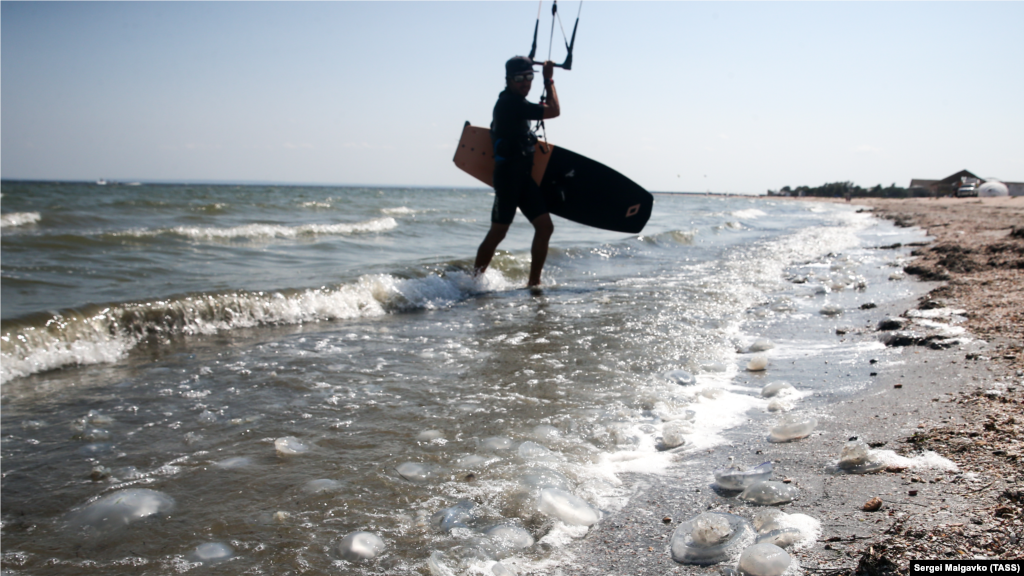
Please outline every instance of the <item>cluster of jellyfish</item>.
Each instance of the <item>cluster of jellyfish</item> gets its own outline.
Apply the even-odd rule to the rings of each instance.
[[[537,442],[529,441],[518,443],[507,437],[498,436],[479,440],[479,453],[462,457],[455,465],[467,468],[487,462],[499,453],[514,454],[531,465],[520,473],[519,482],[522,494],[532,510],[572,527],[590,527],[600,520],[602,512],[572,492],[573,482],[550,465],[561,460],[559,455]],[[515,574],[514,569],[500,562],[534,546],[536,540],[529,531],[512,519],[495,520],[468,499],[424,517],[422,523],[441,533],[457,536],[466,546],[475,549],[475,558],[486,558],[489,573],[499,576]],[[130,488],[111,492],[71,511],[68,518],[70,527],[80,531],[111,536],[128,526],[144,519],[166,519],[175,511],[176,501],[168,494],[152,489]],[[378,558],[387,551],[387,544],[380,535],[369,531],[359,530],[343,536],[333,547],[336,557],[356,563]],[[237,552],[224,542],[203,542],[184,555],[187,560],[205,565],[219,564],[235,557]],[[437,466],[417,462],[404,462],[395,467],[395,472],[406,481],[417,483],[432,480],[443,473]],[[299,438],[288,436],[273,440],[275,454],[284,459],[301,458],[314,452],[314,448]],[[302,486],[303,493],[314,494],[337,490],[342,483],[331,479],[314,479]],[[426,562],[432,574],[454,574],[443,554],[435,551]],[[241,469],[253,464],[249,457],[229,457],[210,464],[220,469]],[[542,425],[532,430],[535,437],[548,437],[558,432],[553,427]],[[429,441],[442,437],[441,431],[427,430],[420,433],[418,440]],[[288,512],[277,512],[273,518],[280,520],[287,518]]]
[[[670,551],[672,558],[679,563],[706,566],[739,560],[734,564],[721,566],[723,574],[742,574],[748,576],[779,576],[787,570],[792,560],[787,549],[797,545],[812,543],[819,523],[811,517],[800,514],[787,514],[773,507],[789,503],[799,497],[799,490],[792,484],[771,480],[773,466],[770,461],[752,468],[731,467],[713,471],[719,493],[735,497],[753,506],[768,507],[757,512],[751,520],[735,514],[715,511],[703,512],[680,524],[671,536]],[[772,442],[792,442],[808,437],[817,425],[816,418],[805,414],[793,413],[784,415],[771,429],[767,441]],[[787,413],[794,409],[794,399],[800,395],[790,383],[774,382],[763,387],[760,396],[769,400],[768,411]],[[770,340],[761,337],[746,350],[753,354],[746,365],[747,371],[758,372],[766,370],[769,363],[765,352],[774,347]]]
[[[175,500],[167,494],[155,490],[139,488],[130,488],[116,491],[106,495],[72,512],[69,517],[69,523],[72,528],[92,530],[96,533],[110,534],[141,520],[154,517],[168,516],[175,508]],[[188,560],[206,565],[216,564],[229,559],[235,554],[229,545],[218,542],[207,542],[199,545],[186,556]]]
[[[787,549],[813,543],[820,522],[804,514],[787,514],[771,506],[787,504],[798,498],[800,490],[788,483],[770,480],[774,468],[770,461],[752,468],[732,467],[714,470],[715,484],[722,494],[732,494],[751,505],[769,507],[757,511],[751,520],[729,513],[714,511],[703,512],[680,524],[671,537],[670,550],[672,558],[679,563],[706,566],[738,560],[735,565],[721,566],[723,576],[780,576],[788,569],[792,560]],[[844,445],[836,469],[840,472],[859,474],[876,472],[884,468],[884,454],[872,449],[863,440],[851,440]]]
[[[424,519],[426,524],[437,532],[457,537],[467,558],[448,558],[440,551],[433,551],[427,560],[427,567],[433,576],[448,576],[456,573],[452,566],[474,558],[482,563],[490,575],[503,576],[516,574],[515,570],[503,561],[534,546],[535,540],[532,534],[514,519],[493,519],[471,500],[462,500],[450,507],[441,509]],[[587,501],[573,493],[571,479],[547,464],[561,460],[560,456],[539,443],[528,440],[517,444],[509,437],[497,436],[479,440],[479,450],[485,454],[505,452],[512,453],[531,465],[519,473],[518,484],[519,502],[527,513],[537,512],[571,527],[589,527],[601,520],[601,512]],[[437,476],[438,472],[432,465],[416,462],[406,462],[396,466],[396,473],[410,482],[421,482]],[[457,465],[466,468],[486,462],[489,457],[473,453],[458,460]],[[533,430],[534,437],[546,437],[557,434],[557,429],[542,424]],[[418,440],[430,440],[440,436],[439,431],[426,430],[419,435]]]
[[[768,438],[769,442],[790,442],[806,438],[813,432],[817,425],[817,419],[807,414],[794,413],[785,415],[771,430]],[[767,407],[769,412],[787,413],[795,408],[794,398],[798,397],[799,393],[796,388],[787,382],[772,382],[762,388],[760,396],[770,400]],[[763,338],[759,338],[749,347],[748,352],[754,353],[746,365],[747,370],[753,372],[762,372],[766,370],[769,364],[767,356],[764,352],[774,347],[770,340]]]
[[[707,566],[737,559],[736,565],[722,566],[725,575],[735,572],[748,576],[780,576],[792,563],[787,549],[813,542],[819,523],[803,514],[788,514],[771,507],[786,504],[797,498],[800,491],[791,484],[771,480],[772,464],[768,462],[752,468],[727,468],[714,471],[716,485],[723,494],[728,493],[753,506],[766,507],[748,519],[732,514],[708,510],[677,526],[670,543],[671,558],[681,563]],[[589,527],[600,521],[602,512],[572,492],[572,484],[566,476],[543,464],[559,458],[547,448],[530,440],[517,444],[505,436],[481,439],[481,452],[515,451],[521,459],[534,463],[518,479],[534,510],[570,526]],[[472,501],[463,500],[424,519],[426,524],[442,534],[455,534],[489,560],[488,569],[496,576],[515,575],[515,571],[501,561],[535,546],[534,535],[511,519],[497,522],[488,519]],[[174,499],[159,491],[131,487],[105,495],[72,512],[70,524],[109,533],[143,519],[170,515],[176,505]],[[376,533],[359,530],[346,535],[334,546],[337,556],[352,563],[375,559],[386,551],[386,542]],[[860,474],[878,471],[884,467],[878,454],[861,441],[851,441],[844,447],[837,466],[839,471]],[[768,442],[793,442],[809,436],[818,424],[812,416],[788,413],[770,430]],[[761,396],[769,400],[768,411],[789,413],[799,392],[787,382],[773,382],[763,387]],[[186,554],[190,561],[209,565],[229,560],[236,554],[229,545],[219,542],[204,542]],[[688,412],[664,425],[662,442],[667,448],[684,444],[684,436],[692,431],[694,413]],[[437,476],[440,470],[428,464],[406,461],[395,468],[396,473],[409,482],[425,482]],[[291,436],[275,439],[273,448],[281,458],[299,457],[310,452],[312,447]],[[767,359],[762,353],[772,347],[770,341],[761,338],[750,348],[755,354],[746,368],[753,371],[767,369]],[[434,551],[426,561],[431,574],[443,576],[454,574],[442,552]],[[309,481],[302,490],[314,493],[335,490],[339,484],[336,480],[322,479]],[[249,457],[234,457],[212,463],[217,468],[231,469],[249,466]],[[696,382],[690,373],[677,369],[662,376],[683,386]],[[467,468],[486,462],[489,457],[475,453],[460,460],[457,464]],[[90,439],[104,439],[104,430],[85,426],[82,433]],[[427,442],[442,436],[440,431],[426,430],[416,439]],[[103,420],[98,414],[88,423],[102,426]],[[558,433],[554,430],[537,430],[533,434]]]
[[[751,520],[734,514],[716,511],[703,512],[680,524],[672,535],[670,549],[672,558],[679,563],[705,566],[735,561],[720,568],[725,576],[736,574],[747,576],[780,576],[788,569],[792,560],[786,549],[812,543],[820,522],[803,514],[787,514],[773,507],[789,503],[798,498],[799,490],[791,484],[771,480],[773,469],[771,461],[752,468],[731,467],[713,471],[719,493],[737,498],[753,506],[769,507],[756,512]],[[839,472],[863,474],[884,469],[883,454],[870,448],[863,440],[854,439],[844,445],[835,469]],[[817,425],[817,419],[807,414],[794,413],[783,416],[770,430],[767,440],[774,443],[794,442],[810,436]],[[793,399],[798,396],[797,390],[787,382],[774,382],[762,387],[761,396],[770,400],[768,410],[772,412],[788,412],[794,408]],[[771,342],[763,338],[756,341],[747,351],[755,353],[746,366],[749,371],[759,372],[767,369],[768,359],[764,352],[772,347]]]
[[[800,514],[787,514],[771,506],[786,504],[796,499],[800,493],[796,487],[786,483],[770,480],[774,468],[769,461],[758,466],[747,469],[733,467],[715,470],[714,475],[717,487],[721,493],[737,494],[738,498],[752,505],[765,507],[754,514],[752,520],[730,513],[711,511],[701,513],[680,524],[673,533],[670,543],[670,552],[673,559],[679,563],[706,566],[739,560],[736,564],[722,566],[723,575],[737,573],[749,576],[778,576],[787,570],[792,560],[786,549],[813,542],[819,523],[811,517]]]

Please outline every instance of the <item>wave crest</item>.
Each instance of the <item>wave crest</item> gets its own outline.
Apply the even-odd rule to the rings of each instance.
[[[166,229],[150,230],[135,230],[117,233],[121,236],[149,237],[167,234],[182,236],[192,240],[221,240],[242,238],[247,239],[294,238],[309,236],[338,235],[349,236],[349,235],[384,232],[395,228],[399,225],[393,217],[384,217],[356,223],[310,224],[295,226],[287,226],[268,224],[250,224],[225,228],[180,226]]]
[[[737,218],[744,219],[756,219],[768,215],[760,209],[752,208],[749,209],[744,209],[731,212],[731,215]]]
[[[0,341],[0,382],[67,366],[104,363],[118,361],[144,340],[154,336],[168,338],[208,334],[267,325],[287,325],[371,317],[405,311],[446,308],[477,292],[506,289],[512,284],[498,271],[490,270],[483,276],[475,279],[467,272],[455,271],[416,278],[401,278],[387,274],[365,275],[353,283],[330,288],[269,292],[206,293],[146,302],[123,303],[88,311],[71,310],[50,316],[5,322]]]
[[[0,216],[0,227],[5,228],[10,227],[14,227],[37,223],[41,220],[41,216],[39,212],[16,212],[14,213],[8,213]]]

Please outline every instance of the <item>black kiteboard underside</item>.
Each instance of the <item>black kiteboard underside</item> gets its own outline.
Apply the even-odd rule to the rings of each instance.
[[[540,183],[549,211],[554,214],[575,222],[590,226],[619,232],[638,233],[642,231],[652,212],[654,197],[633,181],[609,167],[564,148],[555,146],[550,148],[550,158]]]

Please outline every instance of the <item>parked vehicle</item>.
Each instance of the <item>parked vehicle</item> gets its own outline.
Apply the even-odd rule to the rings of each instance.
[[[958,197],[977,197],[978,193],[975,184],[966,184],[957,189],[956,195]]]

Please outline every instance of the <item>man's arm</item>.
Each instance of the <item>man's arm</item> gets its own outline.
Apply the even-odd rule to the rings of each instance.
[[[543,119],[548,119],[560,116],[560,106],[557,92],[553,83],[553,73],[554,63],[550,61],[546,61],[543,66],[543,71],[544,85],[548,93],[548,98],[542,105],[544,109]]]

